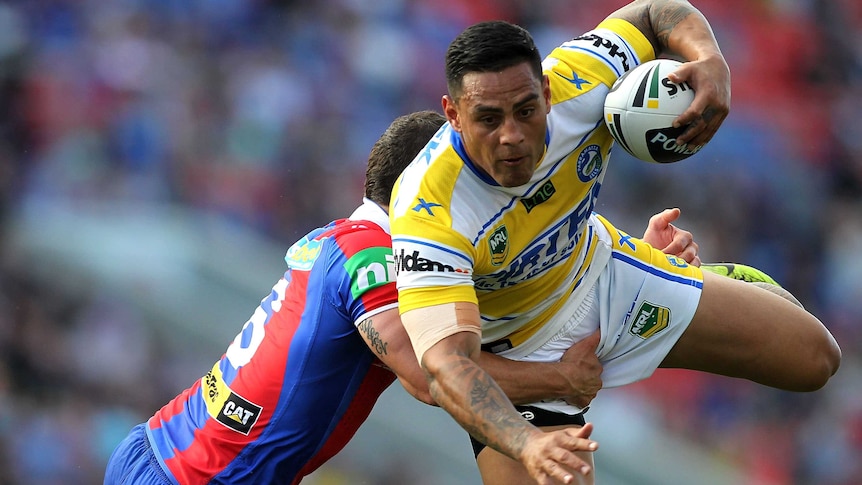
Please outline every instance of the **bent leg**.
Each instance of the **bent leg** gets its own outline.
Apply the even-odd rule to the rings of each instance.
[[[757,286],[704,271],[701,299],[691,323],[661,364],[665,368],[682,368],[747,379],[765,385],[785,390],[802,392],[813,391],[822,387],[837,370],[841,357],[841,352],[833,336],[816,317],[782,297]]]
[[[520,462],[500,453],[489,447],[484,447],[476,458],[482,480],[485,485],[522,485],[536,483],[529,475],[526,469]],[[591,466],[591,472],[585,476],[578,473],[571,473],[575,478],[574,484],[583,485],[593,485],[595,481],[595,468],[592,452],[575,452],[578,457]],[[579,426],[569,425],[571,426],[545,426],[539,428],[545,431],[550,431]]]

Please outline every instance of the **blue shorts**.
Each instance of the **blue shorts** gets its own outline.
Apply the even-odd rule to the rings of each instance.
[[[128,435],[117,447],[112,454],[108,462],[104,481],[104,485],[172,485],[177,482],[170,480],[160,465],[151,447],[145,431],[146,423],[141,423],[133,428]]]

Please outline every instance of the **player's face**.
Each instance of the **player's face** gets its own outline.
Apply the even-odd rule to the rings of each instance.
[[[461,133],[465,149],[473,163],[483,170],[499,184],[508,187],[518,186],[528,183],[544,153],[547,119],[550,108],[550,90],[547,77],[536,78],[527,62],[496,72],[478,72],[465,74],[462,83],[462,94],[456,103],[448,95],[443,98],[444,113],[454,129]]]

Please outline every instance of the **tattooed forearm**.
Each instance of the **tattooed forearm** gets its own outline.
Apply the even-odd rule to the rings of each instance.
[[[525,445],[529,433],[530,425],[519,415],[501,389],[486,372],[470,359],[465,357],[452,362],[441,368],[442,374],[447,374],[451,377],[445,382],[432,378],[430,385],[430,391],[436,402],[440,403],[472,436],[493,448],[515,458]]]
[[[373,328],[373,323],[372,319],[368,318],[359,323],[358,327],[360,331],[364,333],[368,343],[375,351],[379,355],[387,355],[388,342],[384,341],[377,330]]]
[[[488,375],[475,377],[471,391],[471,406],[479,420],[471,427],[474,437],[495,449],[508,453],[521,450],[525,444],[527,435],[523,432],[524,422],[519,413],[512,413],[511,405],[508,399],[497,386],[492,383]]]

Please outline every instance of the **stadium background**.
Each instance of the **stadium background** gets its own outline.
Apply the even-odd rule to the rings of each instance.
[[[516,21],[532,31],[543,51],[591,27],[621,1],[320,0],[313,2],[262,0],[25,0],[0,2],[0,406],[0,484],[100,484],[107,455],[128,430],[197,378],[211,365],[283,270],[281,252],[310,227],[348,213],[361,199],[365,157],[372,143],[395,116],[417,109],[438,109],[443,87],[442,60],[447,43],[468,23],[494,17]],[[751,262],[771,273],[829,325],[845,352],[842,368],[825,389],[813,394],[789,394],[734,380],[683,372],[662,372],[637,386],[601,392],[589,416],[598,426],[600,484],[696,483],[850,485],[862,483],[862,324],[862,122],[862,4],[855,0],[693,0],[711,21],[733,73],[733,110],[717,137],[697,156],[673,166],[655,166],[616,155],[597,209],[631,233],[640,234],[649,215],[671,205],[684,209],[680,225],[695,232],[703,260]],[[307,482],[311,484],[477,484],[466,437],[441,410],[423,406],[392,388],[347,451]]]

